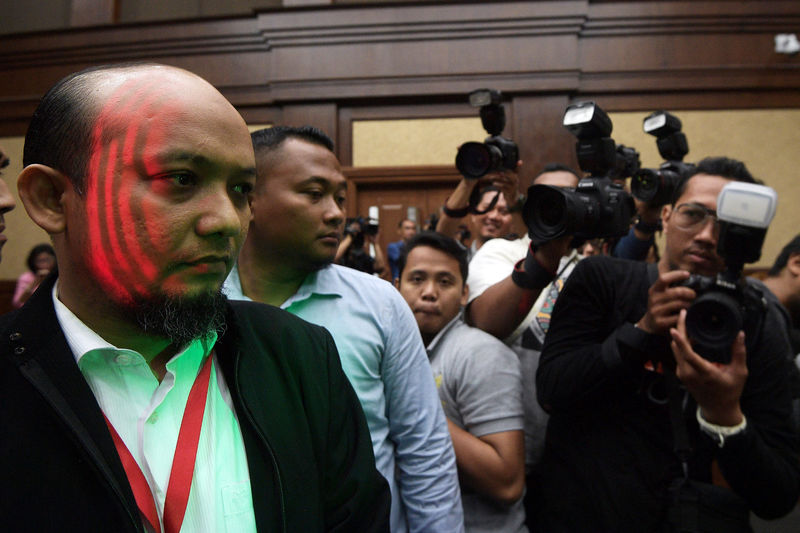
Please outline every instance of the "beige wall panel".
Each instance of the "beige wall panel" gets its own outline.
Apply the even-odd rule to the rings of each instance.
[[[15,279],[27,269],[25,262],[30,249],[37,244],[50,241],[48,234],[36,225],[28,216],[19,198],[16,185],[16,180],[22,168],[23,137],[0,137],[0,146],[10,159],[9,166],[2,170],[3,177],[17,202],[17,207],[12,211],[4,215],[6,228],[4,234],[9,238],[2,250],[2,262],[0,262],[0,279]]]
[[[768,232],[761,259],[755,266],[769,266],[782,248],[800,229],[800,163],[800,109],[783,110],[691,111],[672,110],[681,120],[691,150],[685,160],[694,162],[706,156],[725,155],[744,161],[752,173],[777,191],[779,198],[777,214]],[[469,140],[481,140],[486,136],[478,118],[451,118],[445,119],[391,120],[357,121],[353,123],[353,164],[359,166],[452,165],[458,145]],[[617,143],[635,147],[640,153],[643,166],[653,168],[662,162],[653,137],[642,132],[642,120],[649,113],[643,112],[610,113],[614,126],[613,136]]]
[[[778,192],[778,207],[776,216],[767,234],[760,261],[753,266],[770,266],[782,247],[800,231],[800,132],[800,109],[775,109],[771,110],[701,111],[689,111],[669,110],[681,119],[690,150],[685,160],[694,162],[704,157],[725,155],[743,161],[754,176],[762,180]],[[656,147],[655,138],[642,132],[642,121],[648,113],[610,113],[614,126],[613,136],[617,143],[635,147],[640,153],[643,166],[654,168],[662,162]]]
[[[469,118],[416,119],[406,120],[379,120],[357,121],[353,122],[353,166],[453,165],[458,147],[463,143],[469,141],[482,141],[487,135],[481,125],[480,118]]]

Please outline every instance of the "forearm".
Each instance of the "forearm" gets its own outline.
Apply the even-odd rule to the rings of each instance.
[[[334,258],[334,262],[340,265],[347,251],[352,243],[352,236],[348,234],[340,243]]]
[[[653,233],[648,235],[641,232],[632,227],[628,233],[618,241],[612,252],[612,256],[625,259],[636,260],[645,260],[648,252],[654,241]]]
[[[328,334],[327,345],[327,368],[329,379],[327,402],[331,418],[328,424],[328,444],[325,448],[329,453],[324,471],[324,497],[326,530],[388,532],[391,496],[388,484],[376,469],[370,433],[359,400],[341,368],[340,359],[332,338]]]
[[[375,273],[382,274],[386,267],[386,263],[384,255],[378,242],[374,243],[375,255],[375,259],[373,267]]]
[[[765,320],[762,334],[758,338],[757,346],[748,347],[753,353],[748,358],[748,378],[741,396],[741,405],[748,425],[743,433],[727,439],[722,449],[707,440],[706,444],[716,451],[721,471],[725,479],[738,494],[746,499],[754,512],[764,518],[773,518],[784,514],[794,507],[800,491],[800,472],[798,442],[794,427],[791,421],[792,401],[790,373],[786,368],[791,364],[789,343],[778,322],[777,309],[770,309]]]
[[[389,425],[389,438],[396,446],[394,454],[397,479],[410,531],[462,531],[463,521],[455,455],[428,358],[421,340],[417,324],[409,307],[399,294],[393,288],[391,296],[387,295],[392,312],[382,315],[382,328],[388,332],[381,370]]]
[[[462,179],[458,184],[456,188],[445,202],[445,207],[451,210],[459,210],[469,206],[469,200],[473,190],[477,184],[477,180],[472,180]],[[443,211],[437,224],[436,231],[449,236],[453,236],[457,233],[459,225],[463,223],[463,217],[452,217]]]
[[[475,326],[502,340],[509,336],[517,327],[527,315],[538,297],[540,290],[527,290],[516,285],[509,276],[489,288],[470,303],[466,310],[468,321]]]
[[[718,457],[720,469],[725,480],[733,490],[748,502],[748,506],[759,516],[766,519],[777,518],[789,512],[796,505],[800,491],[800,469],[796,453],[791,453],[786,450],[781,451],[767,444],[761,430],[749,426],[743,434],[728,438]],[[753,420],[748,417],[748,424],[752,426]],[[709,445],[716,448],[716,442]]]
[[[498,433],[491,435],[495,440],[504,439],[510,442],[506,449],[498,450],[488,442],[474,436],[448,419],[448,427],[453,442],[459,474],[461,482],[477,492],[504,505],[510,505],[521,497],[524,486],[524,453],[523,434],[521,430]]]
[[[524,259],[516,264],[509,276],[489,287],[471,302],[468,308],[468,318],[473,325],[503,340],[514,332],[527,315],[541,293],[555,277],[559,262],[565,250],[560,244],[554,241],[541,246],[535,251],[529,249]]]

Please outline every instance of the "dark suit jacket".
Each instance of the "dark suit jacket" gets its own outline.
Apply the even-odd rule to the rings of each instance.
[[[335,346],[327,331],[271,306],[247,302],[230,302],[227,331],[217,340],[216,354],[232,396],[246,447],[257,526],[260,531],[308,532],[317,531],[388,531],[389,488],[375,468],[369,432],[358,401],[342,370]],[[96,400],[78,368],[55,315],[51,295],[54,277],[42,284],[24,307],[0,318],[0,529],[11,531],[141,531],[141,522],[132,492]]]

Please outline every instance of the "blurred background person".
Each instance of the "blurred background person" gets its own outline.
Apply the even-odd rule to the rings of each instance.
[[[445,203],[442,209],[442,214],[436,226],[436,231],[457,239],[465,217],[469,214],[469,228],[473,238],[469,251],[470,260],[482,245],[494,238],[516,236],[518,226],[522,227],[521,217],[515,217],[514,213],[519,211],[519,196],[518,185],[519,179],[515,171],[503,170],[487,174],[482,180],[463,177]],[[482,186],[476,205],[470,205],[470,199],[476,187]]]
[[[42,243],[32,248],[28,255],[26,262],[28,270],[20,275],[17,282],[12,302],[14,308],[18,308],[22,306],[34,292],[40,284],[56,267],[56,258],[54,249],[50,244]]]
[[[380,238],[378,225],[370,223],[361,216],[347,221],[344,231],[344,236],[337,250],[334,262],[369,274],[380,274],[384,272],[386,263],[381,248],[377,244]],[[371,254],[371,248],[374,249],[374,258]]]
[[[417,227],[415,222],[408,218],[404,218],[398,225],[397,230],[400,240],[387,244],[387,255],[393,283],[399,278],[399,269],[398,262],[405,249],[408,242],[417,232]]]

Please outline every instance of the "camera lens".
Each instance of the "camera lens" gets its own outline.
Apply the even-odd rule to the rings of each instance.
[[[730,360],[730,350],[732,344],[743,325],[744,317],[742,309],[738,302],[734,297],[719,291],[713,291],[700,295],[687,310],[686,323],[687,332],[692,342],[696,352],[708,360],[728,364]]]
[[[567,193],[572,193],[572,191],[566,191],[559,188],[545,185],[534,185],[529,188],[528,197],[523,210],[523,218],[528,228],[532,240],[536,243],[549,241],[566,233],[570,216]]]
[[[467,142],[460,146],[457,153],[455,164],[460,173],[467,178],[474,179],[480,178],[493,169],[498,167],[498,163],[502,160],[502,154],[499,149],[493,146],[477,142]]]
[[[648,169],[643,169],[635,175],[631,181],[631,193],[638,199],[644,202],[649,202],[655,197],[658,192],[660,180],[658,174]]]

